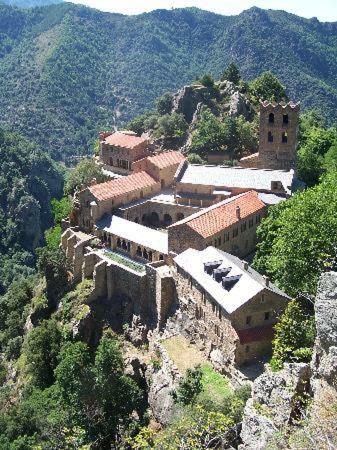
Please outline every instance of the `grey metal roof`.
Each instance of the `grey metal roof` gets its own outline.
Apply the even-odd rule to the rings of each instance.
[[[291,194],[293,184],[295,179],[295,175],[293,170],[289,171],[260,169],[238,167],[234,167],[207,165],[195,165],[189,164],[181,167],[181,171],[178,175],[178,181],[182,183],[191,184],[199,184],[225,188],[236,188],[252,189],[260,191],[271,191],[271,181],[280,181],[282,184],[287,194]]]
[[[242,261],[236,257],[213,247],[209,247],[202,251],[191,249],[185,251],[174,258],[176,265],[183,269],[188,274],[230,315],[256,295],[266,289],[278,294],[286,299],[290,299],[287,295],[270,282],[266,284],[265,278],[249,266],[247,270],[244,269]],[[216,281],[204,271],[204,263],[221,260],[222,262],[219,268],[232,268],[227,276],[232,276],[241,275],[240,279],[231,290],[227,291],[222,287],[221,283]]]
[[[96,223],[97,228],[121,238],[159,252],[164,254],[168,254],[168,234],[164,231],[159,231],[127,220],[114,215],[106,215]]]

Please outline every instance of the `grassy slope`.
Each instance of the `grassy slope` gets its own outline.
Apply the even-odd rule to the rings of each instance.
[[[217,77],[232,58],[240,64],[244,77],[250,79],[266,69],[272,69],[287,86],[291,97],[302,100],[305,107],[319,107],[331,121],[336,120],[337,90],[337,24],[323,24],[313,20],[307,20],[282,12],[265,11],[254,8],[237,16],[226,17],[194,9],[162,10],[131,17],[105,13],[75,5],[65,3],[32,10],[19,10],[0,6],[0,123],[14,127],[29,137],[39,141],[56,156],[85,151],[99,129],[110,127],[117,115],[117,123],[122,123],[153,105],[154,99],[167,90],[173,91],[208,70]]]

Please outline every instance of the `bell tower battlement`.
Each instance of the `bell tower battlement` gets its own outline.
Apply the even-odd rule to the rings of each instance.
[[[280,103],[264,101],[260,103],[260,117],[259,134],[260,138],[259,145],[259,167],[264,169],[285,170],[296,169],[296,155],[298,140],[298,129],[300,106],[300,102],[296,103],[290,102],[289,103],[281,102]]]

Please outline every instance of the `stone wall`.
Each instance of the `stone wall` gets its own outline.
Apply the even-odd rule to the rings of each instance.
[[[77,199],[79,204],[78,225],[85,230],[91,232],[96,221],[100,219],[105,214],[111,214],[120,206],[140,199],[146,197],[159,193],[161,189],[160,181],[153,186],[142,188],[135,186],[134,190],[131,192],[113,197],[106,200],[98,201],[91,193],[89,188],[82,191],[77,194]]]
[[[222,352],[224,365],[229,367],[235,363],[235,354],[238,341],[238,336],[231,323],[228,314],[205,293],[199,285],[180,269],[179,273],[175,267],[171,267],[172,274],[175,282],[177,311],[174,317],[170,319],[167,327],[170,331],[183,334],[188,339],[197,342],[199,346],[204,347],[206,355],[209,356],[214,349],[218,349]]]
[[[131,172],[132,168],[132,163],[138,160],[150,155],[151,153],[149,149],[149,143],[150,142],[146,141],[131,149],[122,147],[117,147],[106,144],[103,140],[100,145],[100,160],[106,165],[112,167],[114,171],[118,173],[127,174]],[[121,162],[121,161],[125,162],[125,168]]]
[[[263,208],[258,213],[239,220],[234,224],[225,228],[207,239],[202,237],[184,223],[175,225],[168,228],[169,250],[179,253],[189,248],[193,248],[199,250],[212,246],[219,249],[243,258],[253,252],[256,246],[256,231],[262,219],[267,213],[267,208]]]

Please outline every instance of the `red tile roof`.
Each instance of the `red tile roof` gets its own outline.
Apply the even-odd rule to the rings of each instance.
[[[149,161],[160,169],[171,166],[177,164],[179,164],[186,159],[184,155],[181,152],[177,151],[168,151],[153,156],[149,156],[148,159]]]
[[[116,179],[89,187],[90,192],[92,193],[97,200],[106,200],[112,198],[138,190],[144,188],[153,186],[158,183],[149,175],[146,172],[142,171],[122,178]]]
[[[252,342],[256,342],[266,340],[272,340],[274,336],[275,332],[272,325],[266,325],[268,326],[264,326],[258,327],[242,330],[237,331],[240,340],[240,344],[247,344]]]
[[[129,134],[121,132],[115,132],[109,136],[105,139],[105,143],[112,146],[126,148],[131,150],[138,146],[139,145],[147,141],[147,139]]]
[[[245,218],[264,209],[266,206],[258,197],[257,191],[250,191],[249,192],[230,198],[190,216],[175,224],[171,227],[184,223],[203,237],[208,238],[239,221],[236,211],[238,206],[240,209],[240,220]]]

